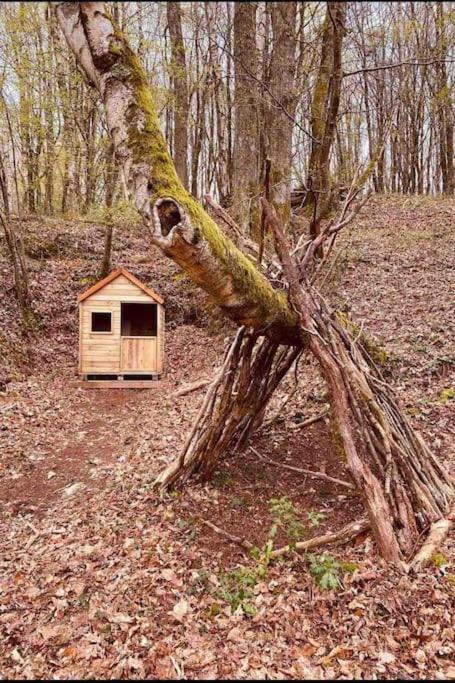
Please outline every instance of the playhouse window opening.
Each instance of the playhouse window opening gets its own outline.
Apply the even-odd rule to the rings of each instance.
[[[121,303],[121,336],[153,337],[157,336],[157,304],[128,303]]]
[[[92,312],[91,323],[91,332],[111,332],[112,328],[112,316],[110,312]]]

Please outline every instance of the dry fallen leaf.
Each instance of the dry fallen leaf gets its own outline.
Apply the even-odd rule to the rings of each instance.
[[[396,656],[391,653],[386,651],[383,651],[378,653],[378,661],[382,663],[383,664],[390,664],[395,662],[396,660]]]
[[[129,624],[133,623],[133,618],[129,616],[126,614],[119,613],[114,615],[108,616],[108,620],[112,623],[119,624]]]
[[[172,612],[174,616],[178,621],[182,621],[187,614],[189,610],[189,606],[187,602],[182,599],[173,606]]]

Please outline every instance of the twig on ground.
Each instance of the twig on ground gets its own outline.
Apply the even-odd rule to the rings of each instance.
[[[239,545],[245,549],[249,551],[254,547],[252,543],[247,540],[229,533],[212,523],[206,520],[202,520],[202,523],[209,527],[219,534],[225,537],[229,540]]]
[[[303,468],[299,468],[282,463],[277,462],[263,456],[253,447],[249,446],[250,450],[252,450],[260,459],[268,464],[271,464],[278,467],[282,467],[299,473],[309,475],[310,477],[319,478],[324,480],[329,481],[353,490],[356,489],[354,485],[346,481],[331,477],[323,473],[317,472],[307,469]]]
[[[313,417],[301,422],[290,425],[291,429],[304,428],[308,427],[308,426],[321,420],[327,415],[329,414],[329,410],[326,410],[321,413]]]
[[[290,552],[292,550],[301,551],[325,545],[346,543],[353,539],[361,533],[370,529],[370,522],[366,519],[362,519],[355,522],[350,523],[336,532],[329,532],[326,534],[312,538],[302,542],[298,542],[292,547],[288,545],[272,551],[271,556],[273,558],[279,557]]]
[[[172,396],[174,398],[180,397],[197,390],[206,386],[211,382],[213,378],[208,379],[201,379],[191,384],[184,386],[178,390],[173,393]]]

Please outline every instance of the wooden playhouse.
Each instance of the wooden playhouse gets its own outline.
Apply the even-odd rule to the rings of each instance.
[[[164,359],[164,300],[155,292],[146,286],[124,268],[119,268],[78,296],[79,310],[79,366],[78,370],[84,385],[100,386],[139,387],[146,386],[150,380],[157,379],[163,371]]]

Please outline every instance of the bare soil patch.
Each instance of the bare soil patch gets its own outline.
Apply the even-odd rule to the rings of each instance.
[[[198,528],[196,545],[199,551],[213,556],[220,565],[230,567],[245,559],[245,550],[239,545],[218,534],[209,527],[201,526],[201,520],[208,520],[230,534],[248,540],[258,547],[262,547],[266,541],[273,520],[269,510],[269,499],[285,497],[292,501],[303,520],[307,520],[307,513],[312,511],[324,514],[324,518],[314,535],[340,528],[349,522],[359,519],[363,514],[363,506],[357,494],[340,485],[269,464],[261,459],[248,447],[242,454],[232,456],[218,467],[209,485],[211,493],[207,500],[192,501],[183,492],[181,502],[173,504],[173,510],[179,521],[177,527],[183,528],[179,535],[183,539],[195,536],[194,529]],[[288,432],[273,431],[254,439],[252,446],[265,458],[290,466],[328,474],[335,478],[349,482],[349,475],[334,453],[326,424],[322,423],[310,426],[290,440]],[[284,545],[286,540],[281,533],[277,539],[278,545]]]

